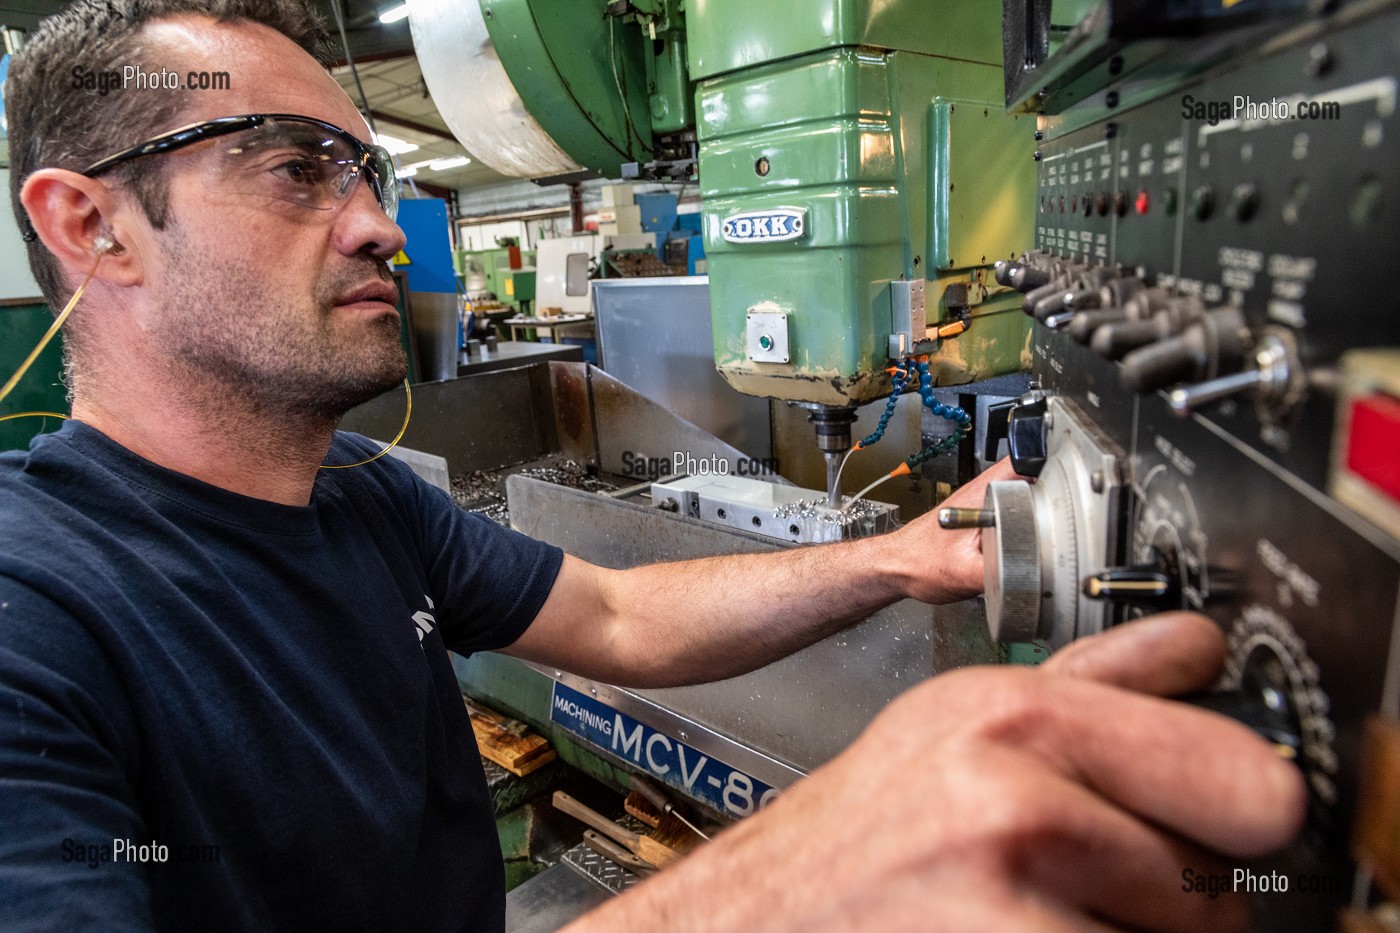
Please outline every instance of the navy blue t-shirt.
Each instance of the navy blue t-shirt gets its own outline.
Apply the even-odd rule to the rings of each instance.
[[[0,930],[500,930],[504,914],[504,872],[478,753],[447,651],[466,653],[508,646],[525,630],[547,597],[562,560],[561,552],[463,511],[392,457],[348,470],[320,471],[309,507],[291,507],[242,496],[153,465],[83,423],[69,422],[25,451],[0,455]],[[327,462],[349,464],[378,449],[364,438],[338,433]]]

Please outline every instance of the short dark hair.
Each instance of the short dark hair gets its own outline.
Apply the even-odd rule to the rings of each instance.
[[[32,229],[18,197],[25,178],[40,168],[56,167],[79,171],[111,152],[172,127],[187,99],[179,92],[158,95],[102,94],[76,86],[75,75],[113,73],[153,52],[142,31],[147,23],[182,15],[201,15],[222,23],[254,22],[281,32],[328,68],[332,60],[326,29],[320,16],[303,0],[79,0],[39,24],[11,63],[4,92],[11,156],[10,195],[21,230]],[[169,197],[159,159],[143,159],[113,170],[112,177],[126,184],[155,228],[164,228]],[[30,265],[47,302],[56,309],[65,303],[71,288],[65,283],[55,256],[35,237],[27,245]]]

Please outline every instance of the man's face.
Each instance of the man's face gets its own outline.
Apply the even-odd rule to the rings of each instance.
[[[271,413],[333,417],[399,383],[406,373],[387,260],[404,245],[403,234],[381,210],[368,184],[357,178],[345,200],[326,211],[267,196],[258,184],[235,183],[220,152],[227,150],[227,138],[152,158],[162,159],[170,194],[166,228],[149,234],[154,248],[147,283],[151,293],[142,335],[164,358],[198,384],[227,391],[231,402],[241,397]],[[199,17],[155,24],[147,32],[176,55],[182,70],[230,71],[230,90],[194,92],[177,125],[245,113],[288,113],[314,117],[344,128],[363,141],[370,141],[364,122],[339,86],[303,50],[270,29],[249,24],[219,25]]]

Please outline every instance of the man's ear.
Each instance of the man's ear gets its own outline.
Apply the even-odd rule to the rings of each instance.
[[[32,173],[21,188],[21,202],[39,238],[65,268],[69,278],[81,283],[101,254],[104,258],[94,277],[117,287],[140,284],[142,277],[139,257],[122,231],[131,214],[100,181],[65,169],[45,168]]]

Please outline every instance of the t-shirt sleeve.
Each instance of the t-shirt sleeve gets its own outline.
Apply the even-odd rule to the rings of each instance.
[[[0,929],[33,931],[93,929],[121,932],[152,929],[149,885],[141,862],[113,860],[115,840],[139,844],[146,834],[125,769],[112,748],[111,721],[91,687],[101,694],[105,665],[96,646],[58,605],[24,586],[0,576],[0,828]],[[62,652],[66,676],[46,661]],[[82,672],[91,672],[96,684],[80,682]]]
[[[521,637],[547,599],[562,564],[562,550],[501,526],[483,516],[460,509],[445,492],[420,480],[418,495],[426,545],[429,578],[434,594],[444,594],[435,609],[447,649],[463,654],[506,647]]]

